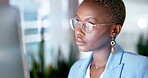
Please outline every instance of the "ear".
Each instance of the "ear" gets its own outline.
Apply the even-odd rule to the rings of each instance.
[[[111,37],[115,37],[116,36],[120,33],[122,26],[118,24],[119,25],[114,25],[112,26]]]

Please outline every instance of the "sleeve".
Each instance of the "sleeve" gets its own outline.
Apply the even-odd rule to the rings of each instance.
[[[148,78],[148,58],[147,57],[143,59],[141,65],[139,67],[137,78]]]

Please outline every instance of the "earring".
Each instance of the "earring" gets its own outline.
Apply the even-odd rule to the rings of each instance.
[[[116,41],[115,43],[115,39],[116,38],[112,37],[112,40],[110,44],[111,44],[111,53],[114,54],[116,53],[115,47]]]

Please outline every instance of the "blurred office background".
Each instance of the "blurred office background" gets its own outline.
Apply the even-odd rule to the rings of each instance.
[[[74,34],[69,25],[69,18],[75,17],[75,13],[78,6],[83,0],[1,0],[0,3],[0,78],[66,78],[70,67],[76,60],[88,57],[90,53],[79,52],[75,43]],[[124,50],[145,55],[148,55],[148,0],[122,0],[125,2],[127,14],[126,19],[124,25],[120,34],[117,38],[117,43],[121,45]],[[63,72],[63,70],[66,71],[67,72]]]

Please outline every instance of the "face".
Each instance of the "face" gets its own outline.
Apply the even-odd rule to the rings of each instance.
[[[92,32],[87,34],[86,34],[82,31],[80,27],[75,30],[76,44],[77,44],[80,51],[85,51],[85,52],[89,51],[93,51],[98,50],[103,48],[107,45],[110,45],[111,37],[112,26],[110,25],[108,26],[99,26],[93,27]],[[79,6],[79,7],[77,11],[76,19],[81,22],[88,22],[94,24],[105,24],[110,23],[112,22],[108,12],[106,8],[98,4],[89,2],[85,2],[83,3]]]

